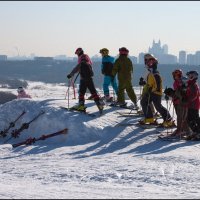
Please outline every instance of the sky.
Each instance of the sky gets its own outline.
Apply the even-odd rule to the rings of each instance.
[[[199,39],[200,31],[199,21],[200,17],[200,2],[196,1],[7,1],[0,1],[0,22],[1,26],[0,37],[0,54],[5,54],[9,56],[26,55],[34,54],[37,56],[51,56],[60,55],[75,56],[74,52],[78,47],[82,47],[89,56],[99,55],[99,50],[106,47],[110,50],[110,54],[117,55],[119,48],[124,46],[128,48],[131,55],[137,56],[141,52],[147,52],[153,41],[161,40],[161,45],[167,44],[169,49],[170,54],[178,55],[179,50],[184,50],[190,53],[194,53],[200,49],[200,43]]]

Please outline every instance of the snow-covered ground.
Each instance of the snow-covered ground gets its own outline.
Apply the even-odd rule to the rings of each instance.
[[[66,111],[59,106],[72,106],[76,104],[78,100],[73,98],[73,91],[70,90],[69,105],[68,103],[67,86],[63,84],[59,84],[55,85],[36,82],[29,82],[29,86],[26,91],[32,95],[32,99],[15,100],[6,103],[0,106],[0,131],[6,128],[24,109],[27,113],[18,121],[13,129],[19,128],[22,123],[30,122],[42,109],[46,113],[30,124],[29,128],[21,133],[20,137],[11,139],[8,143],[4,144],[4,142],[10,135],[5,138],[0,138],[0,198],[11,199],[27,198],[32,199],[36,198],[45,199],[71,198],[75,199],[86,198],[98,198],[102,199],[111,198],[132,198],[165,199],[163,198],[198,199],[200,196],[200,142],[184,141],[171,142],[158,140],[157,135],[156,128],[148,129],[144,129],[140,128],[135,125],[141,117],[123,117],[117,112],[129,112],[129,110],[115,108],[107,106],[105,107],[104,114],[100,117],[93,117],[78,113]],[[68,128],[68,133],[37,142],[31,145],[12,148],[12,144],[23,141],[30,137],[37,138],[44,134],[49,134],[63,129]],[[98,114],[98,110],[93,101],[86,101],[87,110],[92,113]],[[130,126],[119,126],[119,123],[134,123]],[[139,88],[134,88],[139,97],[140,92]],[[171,105],[170,111],[173,116],[173,108]],[[164,100],[163,105],[167,106]],[[15,90],[11,91],[16,94]]]

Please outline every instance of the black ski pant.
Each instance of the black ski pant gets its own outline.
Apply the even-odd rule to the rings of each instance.
[[[159,112],[163,119],[165,121],[171,118],[171,116],[168,110],[161,104],[162,96],[152,93],[148,93],[143,95],[140,103],[141,103],[142,110],[144,114],[145,118],[153,118],[153,112],[152,112],[150,104],[153,103],[156,110]]]
[[[193,109],[189,108],[188,110],[188,114],[187,119],[189,125],[193,132],[195,132],[200,133],[200,123],[199,110],[197,109]]]
[[[85,102],[85,98],[84,97],[87,90],[88,88],[91,94],[94,99],[95,103],[98,105],[100,104],[99,99],[100,101],[99,95],[98,95],[94,85],[93,79],[91,78],[89,79],[80,79],[79,92],[79,104],[83,104],[83,106]]]

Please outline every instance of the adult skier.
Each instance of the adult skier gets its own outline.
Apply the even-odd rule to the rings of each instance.
[[[75,74],[79,72],[80,74],[79,94],[79,104],[73,107],[73,109],[80,111],[84,111],[86,110],[85,103],[85,98],[84,98],[87,88],[88,88],[91,94],[92,95],[97,106],[101,113],[103,109],[104,108],[102,103],[101,103],[99,95],[97,93],[93,80],[93,75],[94,75],[92,67],[92,62],[87,54],[84,54],[84,52],[82,48],[77,48],[75,52],[75,53],[78,57],[78,63],[73,69],[67,76],[68,80],[69,79]]]
[[[119,49],[119,56],[115,61],[114,66],[112,72],[112,76],[115,77],[117,73],[118,77],[118,95],[117,104],[123,107],[124,106],[126,105],[124,92],[126,89],[127,94],[133,103],[135,108],[138,109],[140,108],[137,105],[137,98],[132,85],[133,64],[129,57],[128,56],[129,52],[129,51],[127,48],[123,47]]]
[[[104,76],[103,86],[104,98],[106,102],[108,102],[112,101],[113,97],[110,96],[109,86],[110,84],[113,88],[113,91],[114,89],[116,96],[118,93],[118,87],[117,82],[115,77],[112,77],[112,72],[114,61],[114,57],[110,56],[109,54],[109,50],[106,48],[102,48],[99,53],[102,55],[102,60],[101,69],[102,73]]]

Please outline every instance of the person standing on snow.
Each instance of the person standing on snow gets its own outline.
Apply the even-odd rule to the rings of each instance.
[[[193,132],[194,133],[190,135],[189,134],[188,139],[196,140],[200,140],[200,119],[199,115],[200,103],[200,90],[199,86],[197,82],[198,78],[198,72],[196,71],[189,71],[186,73],[187,79],[188,77],[187,86],[186,95],[188,110],[187,121],[189,126]]]
[[[162,79],[158,70],[157,69],[158,62],[156,58],[151,54],[145,54],[144,57],[144,62],[146,66],[149,73],[147,74],[146,83],[143,88],[141,103],[142,110],[144,114],[144,119],[138,122],[141,124],[157,124],[153,116],[153,114],[150,105],[152,101],[156,109],[161,115],[163,119],[163,121],[162,125],[165,127],[169,127],[174,126],[174,123],[170,114],[168,110],[161,104],[162,96]]]
[[[136,95],[132,86],[132,80],[133,66],[132,62],[128,56],[129,51],[127,48],[123,47],[119,49],[119,56],[116,60],[112,71],[112,76],[115,77],[117,73],[118,75],[118,95],[117,104],[123,107],[124,106],[126,106],[124,90],[125,92],[125,89],[129,97],[133,103],[136,109],[140,109],[139,108],[137,105],[137,99]]]
[[[181,69],[177,69],[173,71],[172,74],[174,81],[173,85],[173,89],[171,88],[166,88],[164,91],[164,93],[168,96],[172,98],[172,100],[175,110],[177,118],[177,127],[173,132],[171,135],[172,136],[180,136],[186,134],[183,132],[187,132],[190,131],[189,128],[187,121],[187,119],[188,109],[186,105],[185,98],[183,98],[183,94],[185,89],[184,84],[185,84],[183,80],[184,80],[183,73]]]
[[[109,85],[111,84],[116,95],[118,94],[118,87],[117,82],[115,76],[113,79],[112,75],[112,71],[114,62],[114,57],[110,56],[109,54],[109,50],[106,48],[102,48],[99,53],[102,55],[102,60],[101,69],[102,73],[104,76],[103,88],[104,94],[104,98],[106,102],[111,102],[113,98],[114,97],[110,97]]]
[[[26,98],[31,98],[31,96],[25,92],[24,88],[22,87],[18,87],[17,91],[18,93],[17,99]]]
[[[82,48],[77,48],[75,52],[75,53],[78,57],[78,63],[74,68],[67,76],[68,79],[75,75],[74,74],[79,72],[80,74],[79,94],[79,104],[73,107],[73,109],[80,111],[84,111],[86,110],[85,103],[85,98],[84,98],[87,88],[88,88],[91,94],[92,95],[97,106],[101,113],[104,107],[100,101],[100,98],[95,88],[93,80],[93,75],[94,75],[92,67],[92,62],[87,54],[84,54],[84,52]]]

